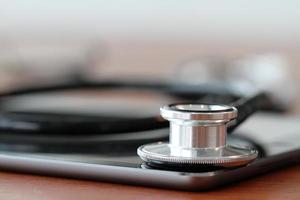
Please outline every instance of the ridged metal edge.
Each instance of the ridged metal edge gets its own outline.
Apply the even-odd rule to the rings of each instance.
[[[256,150],[251,150],[255,153],[244,156],[242,155],[239,157],[219,157],[214,159],[202,157],[197,159],[198,158],[187,158],[179,157],[177,158],[173,156],[171,157],[163,157],[163,155],[151,155],[141,150],[143,148],[141,147],[137,149],[137,153],[141,158],[143,160],[147,162],[155,161],[162,162],[166,162],[176,164],[176,163],[181,164],[197,164],[195,165],[202,164],[214,165],[219,164],[228,164],[240,162],[249,162],[253,160],[257,157],[258,153]]]

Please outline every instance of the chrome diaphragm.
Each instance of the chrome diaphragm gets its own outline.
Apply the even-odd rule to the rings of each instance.
[[[144,145],[138,148],[137,153],[146,163],[158,165],[178,165],[182,166],[187,165],[206,165],[218,167],[236,167],[245,165],[256,159],[258,153],[256,150],[246,146],[234,146],[226,144],[227,132],[227,126],[235,120],[238,114],[238,110],[234,107],[223,105],[197,104],[172,104],[161,107],[160,111],[163,118],[170,121],[170,128],[169,143],[163,143],[161,142]]]

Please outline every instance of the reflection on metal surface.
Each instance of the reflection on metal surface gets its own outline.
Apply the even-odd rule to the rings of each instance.
[[[252,161],[257,157],[258,153],[256,150],[247,147],[226,145],[227,129],[227,124],[237,117],[237,110],[233,107],[222,105],[190,104],[173,104],[171,105],[161,107],[161,113],[162,117],[170,121],[170,136],[169,143],[155,143],[142,146],[138,148],[138,154],[142,159],[148,163],[160,163],[163,165],[178,164],[183,165],[187,164],[204,165],[209,165],[221,167],[234,167],[244,165]]]

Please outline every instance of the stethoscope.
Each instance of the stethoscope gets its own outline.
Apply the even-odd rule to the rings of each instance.
[[[80,116],[50,115],[45,114],[8,112],[2,109],[0,113],[0,146],[9,150],[13,148],[23,151],[38,149],[45,152],[92,153],[112,149],[125,149],[136,148],[142,144],[165,140],[170,136],[170,142],[153,144],[141,146],[138,151],[139,156],[148,163],[155,165],[163,163],[169,165],[178,164],[182,165],[197,164],[205,164],[223,166],[236,166],[245,164],[253,160],[257,155],[257,151],[243,147],[231,147],[226,144],[226,134],[230,133],[252,114],[258,110],[270,108],[271,100],[264,92],[245,97],[241,97],[234,93],[230,93],[229,89],[225,87],[216,89],[199,86],[192,90],[181,85],[177,86],[173,84],[163,83],[119,82],[73,82],[42,87],[23,88],[0,94],[0,105],[12,98],[30,94],[37,94],[78,89],[85,89],[108,90],[119,89],[152,90],[178,97],[182,100],[188,101],[192,103],[179,103],[161,107],[161,116],[152,116],[141,118],[96,117]],[[169,133],[166,129],[169,125],[168,120],[171,125]]]
[[[161,107],[161,115],[170,122],[170,129],[169,142],[161,142],[143,145],[138,148],[137,153],[147,164],[154,166],[168,166],[171,168],[172,166],[186,168],[194,168],[198,166],[229,167],[236,167],[246,165],[255,159],[258,155],[258,151],[247,146],[229,145],[226,143],[227,133],[227,126],[237,118],[238,114],[238,110],[232,106],[216,104],[179,103],[181,104],[172,104]]]

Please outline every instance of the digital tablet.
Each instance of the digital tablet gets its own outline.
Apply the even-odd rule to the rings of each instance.
[[[136,148],[114,148],[96,153],[67,153],[43,152],[38,149],[32,148],[31,151],[22,152],[22,148],[18,147],[15,151],[2,144],[0,147],[0,169],[5,170],[36,174],[82,179],[88,179],[92,180],[126,184],[165,188],[181,190],[186,190],[199,191],[217,188],[227,184],[244,180],[265,173],[294,164],[299,163],[300,157],[300,117],[294,117],[272,114],[256,114],[246,122],[228,138],[228,143],[239,143],[249,145],[259,150],[259,157],[253,162],[246,166],[237,168],[223,169],[201,168],[191,171],[187,169],[183,170],[154,168],[150,167],[139,158],[136,153]],[[133,133],[136,135],[165,135],[169,134],[167,129],[162,129],[140,133]]]

